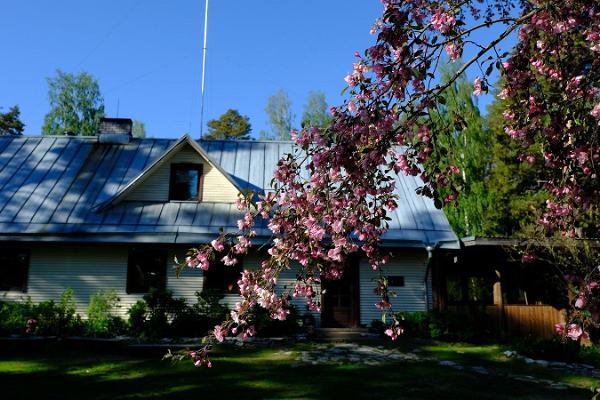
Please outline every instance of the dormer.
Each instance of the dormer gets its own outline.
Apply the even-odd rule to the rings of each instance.
[[[241,190],[229,174],[219,167],[197,143],[192,140],[189,136],[185,135],[170,147],[155,161],[114,195],[94,207],[97,210],[101,210],[123,201],[166,202],[201,202],[234,203]]]

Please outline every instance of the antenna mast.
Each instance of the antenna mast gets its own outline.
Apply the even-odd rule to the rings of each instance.
[[[200,140],[203,136],[203,125],[204,103],[205,81],[206,55],[207,45],[208,14],[208,0],[206,0],[205,3],[204,31],[203,51],[202,62],[202,72],[201,95],[201,100],[200,123]]]

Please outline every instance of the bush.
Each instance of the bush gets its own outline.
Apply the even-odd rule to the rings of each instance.
[[[131,331],[133,335],[151,339],[173,336],[178,336],[183,333],[178,331],[182,325],[187,325],[183,321],[189,319],[189,309],[184,298],[177,299],[173,298],[172,291],[168,290],[152,289],[143,297],[143,300],[138,301],[129,309],[129,323]]]
[[[22,334],[27,333],[27,321],[36,320],[37,316],[36,306],[32,302],[30,297],[25,298],[27,299],[15,302],[0,302],[0,335],[5,336],[15,334]]]
[[[142,300],[138,300],[128,311],[129,317],[128,322],[130,333],[134,336],[144,336],[146,329],[146,321],[148,312],[148,308],[146,302]]]
[[[431,338],[432,336],[430,325],[431,315],[430,317],[430,312],[415,312],[411,313],[407,312],[401,312],[396,315],[399,320],[400,320],[400,324],[403,328],[406,335],[411,337],[426,338]]]
[[[448,312],[430,311],[427,312],[401,312],[396,314],[396,317],[399,321],[407,337],[411,337],[452,341],[476,342],[491,336],[486,330],[483,319],[477,319],[466,314]],[[382,334],[385,328],[385,324],[379,320],[374,320],[371,324],[371,330]]]
[[[278,337],[291,335],[300,331],[301,321],[302,319],[293,305],[290,305],[289,311],[290,311],[286,319],[282,321],[272,319],[267,310],[259,306],[255,306],[250,312],[249,319],[248,317],[250,323],[255,325],[258,336],[267,337]]]
[[[36,311],[36,317],[37,323],[33,333],[37,335],[63,336],[80,334],[82,330],[83,324],[79,315],[76,315],[76,304],[74,300],[74,293],[72,289],[68,288],[61,294],[60,300],[58,304],[51,300],[45,301],[40,303],[35,307]]]
[[[144,298],[133,305],[128,312],[129,316],[129,324],[131,335],[152,339],[163,337],[176,337],[189,336],[196,337],[205,335],[226,317],[229,312],[227,307],[219,303],[223,296],[213,291],[196,292],[197,302],[191,306],[187,305],[185,299],[181,298],[177,299],[173,298],[172,292],[168,290],[151,290]]]
[[[90,301],[87,309],[88,319],[85,323],[84,328],[84,334],[88,336],[99,337],[106,337],[120,335],[126,331],[126,323],[119,317],[113,315],[114,309],[118,307],[120,299],[117,295],[115,290],[101,290],[90,297]]]
[[[220,303],[220,301],[224,296],[220,293],[214,290],[207,289],[200,292],[196,292],[197,302],[193,307],[195,313],[205,317],[210,321],[209,324],[216,324],[221,322],[228,315],[230,310],[227,306]]]
[[[574,362],[579,360],[580,347],[580,343],[569,339],[565,340],[561,338],[557,337],[552,339],[527,339],[513,343],[514,346],[520,354],[532,358],[568,362]]]
[[[143,297],[148,307],[147,321],[145,335],[150,338],[158,338],[172,336],[171,327],[171,322],[177,319],[177,317],[186,311],[186,302],[184,298],[177,299],[173,298],[172,290],[165,290],[151,289],[150,292]]]
[[[205,335],[217,324],[223,321],[229,313],[228,306],[220,304],[220,300],[224,297],[221,293],[213,290],[203,290],[205,291],[195,293],[197,300],[194,305],[183,308],[180,313],[176,314],[171,324],[171,332],[173,336],[192,336],[196,337]]]

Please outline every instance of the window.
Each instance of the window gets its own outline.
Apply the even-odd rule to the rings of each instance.
[[[405,286],[404,281],[404,276],[390,276],[386,279],[388,279],[388,286],[391,287],[403,287]]]
[[[170,200],[183,201],[202,201],[202,183],[203,179],[202,168],[202,164],[171,164],[170,191]]]
[[[238,257],[238,263],[233,266],[226,266],[219,260],[227,253],[223,252],[222,254],[216,254],[215,261],[211,262],[210,268],[204,272],[203,290],[210,290],[218,293],[227,294],[239,294],[239,288],[236,282],[240,279],[243,268],[243,261]]]
[[[27,281],[29,261],[29,252],[21,249],[0,248],[0,291],[14,291],[27,292]]]
[[[146,293],[152,288],[164,289],[166,285],[166,271],[167,251],[145,248],[130,249],[129,255],[127,279],[127,293]]]

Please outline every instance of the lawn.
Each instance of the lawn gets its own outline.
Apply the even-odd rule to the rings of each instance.
[[[595,383],[592,378],[561,373],[547,368],[529,365],[504,357],[499,346],[452,345],[441,343],[424,343],[416,344],[404,342],[401,348],[412,351],[429,360],[415,362],[399,361],[373,366],[356,363],[342,363],[307,365],[297,361],[302,351],[323,352],[323,345],[310,343],[273,347],[258,347],[251,349],[240,349],[233,346],[223,346],[213,355],[214,368],[194,368],[190,362],[173,363],[161,360],[159,356],[137,357],[103,353],[88,353],[53,349],[32,353],[3,352],[0,356],[0,384],[4,399],[185,399],[193,398],[212,399],[298,398],[309,399],[340,398],[476,399],[578,399],[591,397],[590,386]],[[516,379],[520,376],[578,385],[580,388],[555,389],[546,383],[532,383],[530,379]],[[440,360],[452,361],[465,369],[439,365]],[[489,371],[483,374],[472,372],[472,367],[481,367]]]

